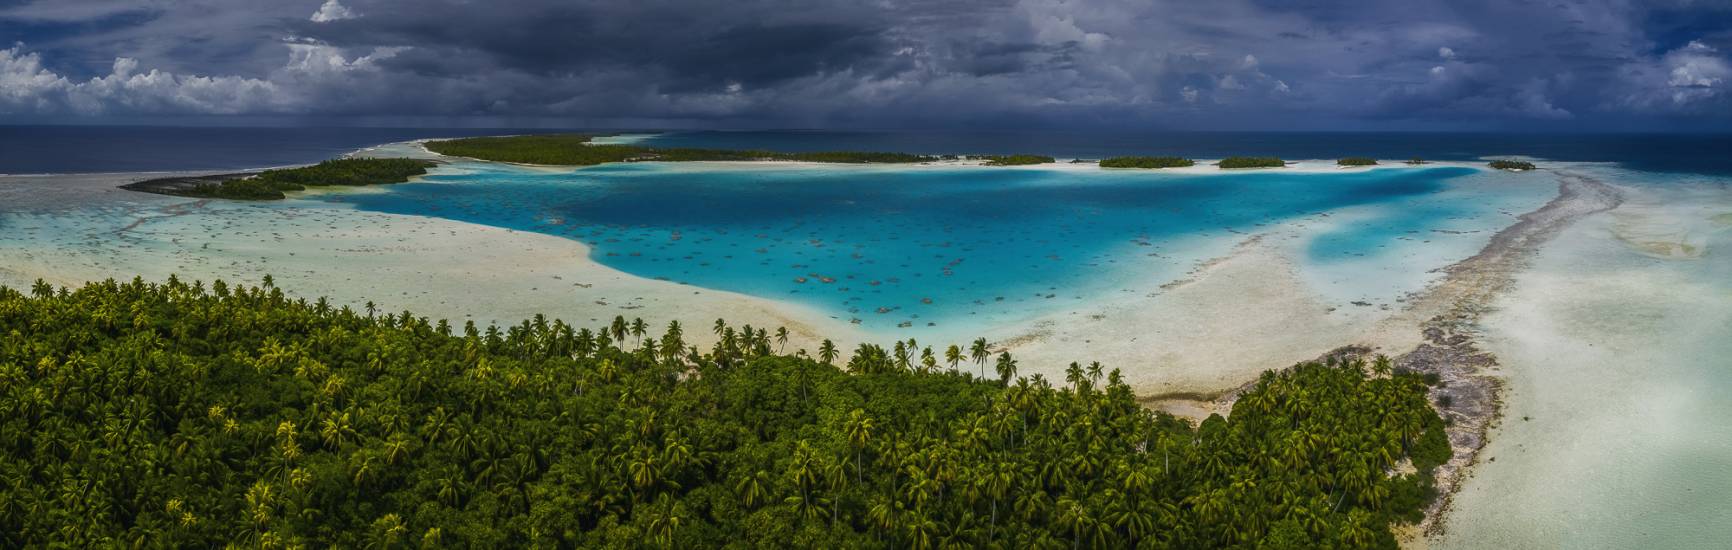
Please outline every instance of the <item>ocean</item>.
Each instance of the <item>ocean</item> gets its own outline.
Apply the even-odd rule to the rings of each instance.
[[[1143,133],[1051,131],[780,131],[692,131],[659,133],[644,142],[651,146],[770,149],[787,151],[860,150],[924,153],[1035,153],[1070,158],[1095,158],[1118,155],[1179,155],[1211,159],[1233,155],[1271,155],[1289,158],[1331,158],[1357,156],[1397,159],[1471,160],[1490,155],[1523,155],[1562,161],[1616,162],[1638,171],[1732,174],[1732,135],[1602,134],[1345,133],[1341,132],[1155,132]],[[256,168],[315,162],[374,144],[422,138],[551,132],[547,129],[479,128],[263,128],[111,126],[0,126],[0,174],[88,173]]]

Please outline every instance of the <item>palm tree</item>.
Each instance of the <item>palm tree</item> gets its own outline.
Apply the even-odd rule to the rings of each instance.
[[[754,508],[763,503],[768,496],[769,476],[768,472],[759,469],[754,474],[744,477],[735,486],[735,490],[740,495],[743,505],[749,509]]]
[[[628,324],[622,316],[616,316],[610,326],[610,329],[613,341],[618,342],[623,346],[623,342],[629,328]]]
[[[675,532],[684,520],[680,513],[680,507],[666,493],[659,497],[653,512],[649,528],[657,544],[664,548],[673,548]]]
[[[957,366],[963,358],[961,350],[957,345],[952,344],[947,347],[944,353],[945,360],[953,371],[956,370]]]
[[[1009,381],[1016,376],[1017,366],[1016,362],[1008,352],[1004,351],[998,356],[996,364],[996,369],[1000,377],[1001,385],[1008,385]]]
[[[778,327],[778,328],[775,334],[776,340],[778,344],[778,354],[782,353],[789,338],[789,331],[784,327]]]
[[[848,439],[850,446],[854,448],[856,454],[855,461],[857,481],[863,481],[862,467],[863,463],[863,451],[869,442],[875,426],[872,418],[865,413],[863,409],[856,408],[850,412],[844,423],[844,433]]]
[[[819,350],[819,358],[826,364],[833,364],[838,355],[838,351],[832,340],[826,339],[821,343]]]
[[[637,345],[641,347],[644,335],[647,331],[647,324],[640,318],[634,318],[630,325],[629,330],[631,334],[635,337]]]
[[[986,361],[990,356],[987,340],[984,338],[977,338],[972,344],[970,351],[970,355],[980,368],[979,377],[984,379],[984,365]]]

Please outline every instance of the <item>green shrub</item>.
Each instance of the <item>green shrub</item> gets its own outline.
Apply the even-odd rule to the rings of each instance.
[[[1338,160],[1337,163],[1340,166],[1366,166],[1377,165],[1378,161],[1375,159],[1367,157],[1346,157]]]

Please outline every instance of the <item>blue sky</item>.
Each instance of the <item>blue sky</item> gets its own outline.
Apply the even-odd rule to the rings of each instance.
[[[0,0],[0,123],[306,123],[352,121],[415,125],[574,125],[578,126],[879,128],[964,127],[1166,129],[1365,130],[1714,131],[1732,127],[1732,0],[1392,0],[1377,2],[1238,0],[813,1],[695,0],[474,2],[447,0]]]

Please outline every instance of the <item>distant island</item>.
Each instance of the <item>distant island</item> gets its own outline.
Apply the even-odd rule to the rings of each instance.
[[[1489,163],[1490,168],[1509,171],[1527,171],[1536,169],[1536,166],[1530,162],[1523,161],[1503,160],[1494,160]]]
[[[618,162],[783,161],[834,163],[882,163],[893,164],[931,162],[941,160],[939,156],[884,152],[827,151],[823,152],[779,152],[760,150],[733,150],[690,148],[654,148],[631,145],[589,143],[592,136],[573,134],[500,136],[430,141],[423,143],[427,150],[441,155],[472,158],[479,160],[522,164],[586,166]]]
[[[1189,167],[1194,166],[1195,162],[1191,159],[1180,157],[1165,156],[1161,157],[1137,156],[1122,156],[1106,158],[1100,161],[1099,166],[1105,168],[1127,168],[1150,169]]]
[[[848,164],[908,164],[938,162],[974,161],[983,166],[1022,166],[1055,163],[1055,157],[1030,154],[992,155],[933,155],[887,152],[833,151],[788,152],[694,148],[656,148],[633,145],[592,143],[593,136],[582,134],[553,134],[545,135],[495,136],[426,141],[422,144],[430,153],[494,162],[558,166],[587,166],[620,162],[729,162],[780,161]],[[413,177],[424,175],[440,162],[420,159],[359,157],[328,160],[312,166],[251,172],[159,178],[122,185],[124,189],[175,196],[240,200],[278,200],[286,198],[285,193],[323,186],[359,186],[408,182]],[[1161,169],[1195,166],[1193,159],[1171,156],[1118,156],[1098,161],[1101,168]],[[1215,163],[1221,169],[1279,168],[1287,165],[1282,158],[1230,156]],[[1512,171],[1533,170],[1533,163],[1497,159],[1489,164],[1492,168]],[[1343,157],[1336,162],[1340,166],[1372,166],[1379,162],[1369,157]],[[1406,164],[1418,165],[1426,162],[1416,158]]]
[[[358,186],[407,182],[412,177],[426,174],[427,169],[437,165],[434,161],[398,158],[346,158],[329,160],[311,166],[240,173],[152,179],[124,185],[124,189],[177,196],[239,200],[279,200],[286,197],[285,192],[303,190],[309,187],[336,186]]]
[[[1045,164],[1055,163],[1055,159],[1050,156],[1022,154],[1014,155],[968,155],[966,159],[983,161],[984,166],[1011,166]]]
[[[1227,169],[1256,168],[1276,168],[1285,166],[1285,161],[1276,157],[1250,157],[1232,156],[1220,160],[1217,164],[1218,168]]]

